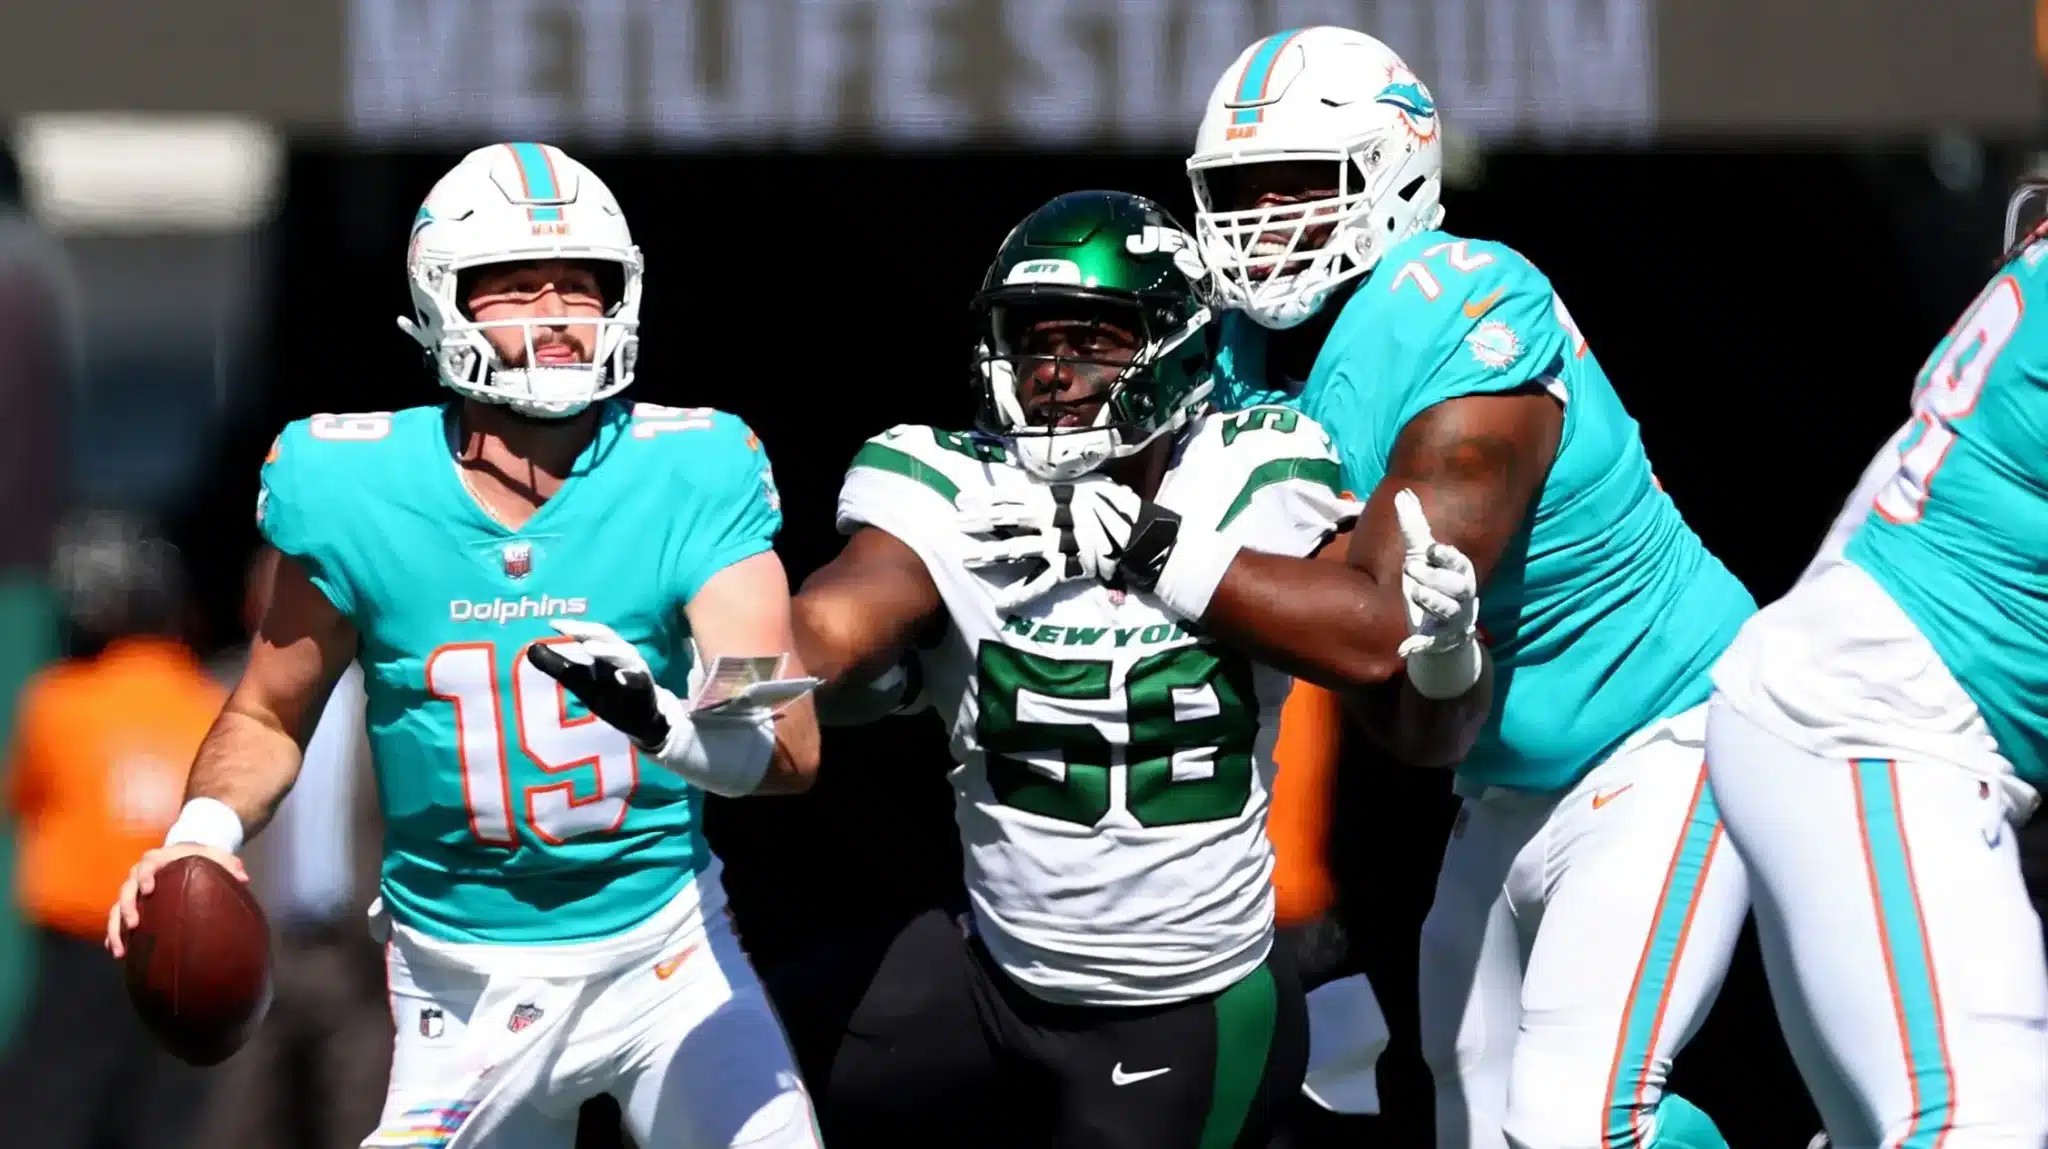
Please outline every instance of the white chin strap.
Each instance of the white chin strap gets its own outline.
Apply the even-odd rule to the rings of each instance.
[[[1108,429],[1077,429],[1039,435],[1017,435],[1013,437],[1020,463],[1027,472],[1040,479],[1055,482],[1076,479],[1094,471],[1118,455],[1119,438]]]
[[[485,387],[463,390],[465,394],[485,402],[505,406],[521,414],[542,419],[568,418],[588,408],[604,390],[607,372],[604,365],[581,364],[572,366],[545,366],[521,368],[486,368]]]

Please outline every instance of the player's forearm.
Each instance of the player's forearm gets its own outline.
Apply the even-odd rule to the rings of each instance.
[[[815,695],[817,722],[829,726],[856,726],[880,720],[916,695],[916,659],[909,653],[916,624],[880,625],[876,612],[862,610],[859,604],[835,600],[837,596],[807,587],[792,602],[792,618],[795,649],[809,673],[825,681]]]
[[[1482,651],[1481,678],[1461,696],[1439,701],[1423,696],[1404,675],[1349,695],[1347,699],[1352,713],[1370,736],[1388,753],[1405,764],[1425,768],[1452,768],[1461,763],[1471,750],[1491,710],[1493,694],[1492,660]]]
[[[917,664],[911,652],[920,638],[944,624],[944,605],[922,557],[907,544],[885,530],[866,525],[853,533],[837,558],[808,577],[790,607],[795,650],[810,674],[824,681],[816,696],[819,722],[834,726],[859,725],[882,718],[918,695]]]
[[[1387,586],[1363,571],[1337,561],[1297,559],[1240,550],[1231,563],[1199,622],[1203,629],[1222,642],[1266,664],[1338,692],[1349,694],[1400,678],[1403,665],[1397,649],[1410,632],[1405,603],[1398,584]]]
[[[791,602],[791,619],[795,652],[809,674],[823,680],[820,695],[840,689],[859,687],[884,675],[905,655],[921,618],[893,621],[885,609],[864,602],[857,594],[842,593],[835,586],[815,586],[820,580],[816,575]]]
[[[817,619],[806,620],[801,595],[793,612],[796,648],[815,676],[824,680],[815,695],[817,720],[825,726],[852,726],[874,721],[886,715],[899,701],[888,687],[899,685],[902,675],[862,671],[863,662],[873,662],[817,624]]]
[[[890,643],[881,635],[864,636],[833,624],[844,613],[822,608],[817,601],[800,594],[794,603],[793,616],[796,649],[813,675],[825,680],[815,695],[817,720],[822,725],[840,727],[864,725],[888,716],[914,694],[917,663],[906,653],[908,643]]]
[[[775,725],[775,741],[768,768],[753,793],[757,795],[782,795],[804,793],[814,784],[820,760],[820,738],[816,713],[811,698],[804,698],[793,704],[777,718]]]
[[[272,717],[239,706],[231,700],[204,740],[188,776],[185,799],[210,798],[229,806],[241,820],[245,839],[255,837],[268,823],[280,802],[294,784],[301,765],[301,751],[296,739]]]

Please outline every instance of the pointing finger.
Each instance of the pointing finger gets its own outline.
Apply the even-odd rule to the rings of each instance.
[[[1411,490],[1405,488],[1395,494],[1395,508],[1398,526],[1403,538],[1405,551],[1410,557],[1421,558],[1426,556],[1434,542],[1430,526],[1418,499]]]

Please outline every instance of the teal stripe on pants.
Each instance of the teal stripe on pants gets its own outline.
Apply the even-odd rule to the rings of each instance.
[[[1654,915],[1651,931],[1624,1007],[1623,1026],[1610,1073],[1610,1090],[1603,1139],[1603,1149],[1639,1145],[1636,1122],[1645,1079],[1651,1072],[1677,968],[1682,959],[1692,919],[1716,849],[1721,839],[1721,819],[1702,765],[1681,837],[1672,857]]]
[[[1940,999],[1899,802],[1895,762],[1880,760],[1855,760],[1858,811],[1880,937],[1914,1103],[1914,1119],[1898,1149],[1933,1149],[1954,1117],[1954,1084],[1947,1051]]]

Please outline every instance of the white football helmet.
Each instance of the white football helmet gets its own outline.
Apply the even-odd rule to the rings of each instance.
[[[433,187],[414,220],[406,267],[417,316],[398,320],[400,327],[425,348],[443,384],[462,395],[540,418],[566,418],[626,388],[633,380],[644,263],[615,197],[592,171],[554,146],[532,143],[504,143],[474,150]],[[620,278],[607,284],[607,313],[594,321],[599,333],[590,364],[537,365],[533,356],[534,328],[547,320],[515,319],[477,323],[467,313],[460,281],[464,271],[485,265],[551,259],[585,260],[617,265]],[[527,367],[507,368],[483,333],[489,327],[521,327],[526,334]]]
[[[1341,27],[1323,26],[1280,32],[1248,46],[1210,94],[1188,169],[1197,206],[1196,235],[1218,307],[1240,309],[1264,327],[1285,330],[1316,314],[1337,287],[1369,271],[1390,246],[1441,223],[1442,148],[1435,102],[1418,78],[1390,48],[1371,36]],[[1217,202],[1218,171],[1253,164],[1325,160],[1334,165],[1335,197],[1260,205]],[[1331,227],[1329,237],[1313,247],[1304,242],[1310,230]]]

